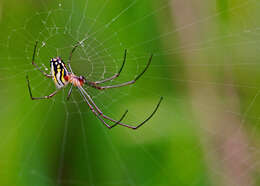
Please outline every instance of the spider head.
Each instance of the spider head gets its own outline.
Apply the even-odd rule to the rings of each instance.
[[[86,80],[84,76],[79,76],[78,79],[82,85],[85,84]]]

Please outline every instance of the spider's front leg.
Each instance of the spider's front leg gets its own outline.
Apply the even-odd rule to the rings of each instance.
[[[119,84],[115,85],[105,86],[99,86],[97,85],[101,82],[102,83],[105,81],[100,81],[92,82],[86,81],[86,83],[84,83],[94,88],[101,90],[113,88],[116,88],[125,86],[130,85],[136,83],[137,80],[142,77],[142,76],[147,70],[151,63],[153,55],[151,55],[146,66],[142,72],[133,80]]]
[[[108,78],[98,81],[92,82],[89,83],[93,83],[91,84],[96,85],[107,82],[108,81],[110,81],[118,77],[119,77],[120,74],[123,69],[123,68],[125,64],[127,54],[127,50],[125,49],[123,62],[118,72],[112,76]]]
[[[103,120],[105,119],[102,115],[99,109],[96,106],[94,107],[98,109],[96,110],[95,110],[91,103],[89,101],[86,96],[87,96],[89,95],[85,95],[84,92],[85,92],[83,88],[82,87],[78,87],[80,92],[83,97],[83,98],[88,105],[91,110],[96,116],[108,129],[112,129],[114,127],[119,124],[120,126],[120,123],[125,117],[128,111],[127,109],[124,114],[122,116],[119,121],[114,121],[114,124],[110,126],[110,125],[106,123],[107,122]]]
[[[148,117],[142,122],[136,126],[132,126],[121,122],[126,115],[128,111],[127,109],[126,111],[119,121],[117,121],[103,114],[103,113],[95,103],[92,99],[91,97],[83,87],[78,87],[79,90],[85,101],[88,105],[92,111],[98,118],[99,120],[109,128],[111,128],[117,125],[120,125],[135,130],[139,128],[152,118],[157,111],[163,99],[163,97],[161,97],[158,103],[153,111],[150,115],[149,117]],[[110,121],[115,123],[114,125],[110,126],[103,120],[105,119],[110,120]]]

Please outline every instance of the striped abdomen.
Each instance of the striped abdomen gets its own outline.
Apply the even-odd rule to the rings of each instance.
[[[68,77],[69,73],[64,63],[61,59],[62,58],[56,57],[58,58],[54,58],[50,61],[51,71],[53,78],[55,84],[57,88],[61,88],[65,86],[69,83],[68,81]]]

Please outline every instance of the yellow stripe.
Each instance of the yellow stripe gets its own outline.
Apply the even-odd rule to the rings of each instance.
[[[57,67],[57,74],[60,74],[61,70],[59,64]]]
[[[53,67],[53,70],[52,75],[54,79],[55,84],[57,84],[57,80],[55,74],[54,65],[52,63]]]

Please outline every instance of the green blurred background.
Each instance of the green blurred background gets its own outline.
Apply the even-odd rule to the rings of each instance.
[[[259,20],[260,5],[258,1],[222,0],[209,1],[197,0],[164,0],[160,1],[142,0],[38,0],[0,0],[0,104],[0,185],[7,186],[57,186],[89,185],[94,186],[168,186],[173,185],[182,186],[253,186],[260,185],[259,130],[260,87],[259,62],[260,25]],[[85,88],[105,114],[119,120],[126,108],[130,111],[124,121],[134,126],[149,116],[161,96],[165,98],[155,116],[137,131],[118,126],[110,131],[94,116],[75,87],[70,101],[66,101],[67,88],[63,90],[51,100],[31,101],[24,76],[29,75],[34,96],[46,96],[56,89],[52,81],[44,77],[30,65],[35,41],[39,41],[36,57],[37,64],[48,73],[49,59],[60,55],[66,62],[73,45],[79,41],[83,41],[73,56],[72,67],[76,74],[85,76],[88,80],[95,81],[111,76],[118,71],[122,62],[124,49],[128,49],[126,64],[119,78],[106,84],[111,85],[130,80],[140,73],[145,66],[150,54],[154,54],[151,66],[141,79],[134,85],[111,90],[101,91]]]

